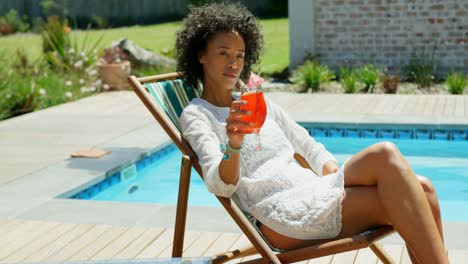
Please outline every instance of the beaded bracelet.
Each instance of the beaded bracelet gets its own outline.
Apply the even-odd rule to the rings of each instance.
[[[223,153],[223,159],[225,160],[229,160],[232,153],[240,153],[242,148],[242,144],[240,148],[234,148],[231,146],[230,145],[228,140],[225,144],[220,144],[220,148]]]

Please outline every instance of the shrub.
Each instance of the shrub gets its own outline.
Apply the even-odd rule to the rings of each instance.
[[[13,68],[14,68],[20,72],[20,73],[24,74],[28,71],[30,67],[30,63],[24,48],[18,48],[16,52],[18,62],[13,64]]]
[[[22,112],[28,112],[20,109],[26,109],[25,105],[27,105],[27,100],[28,94],[32,89],[25,89],[25,83],[27,78],[25,75],[24,77],[17,73],[9,67],[0,67],[0,120],[11,117],[15,115],[19,115],[21,111]],[[8,54],[2,50],[0,52],[0,61],[5,62]],[[29,101],[33,97],[29,96]],[[15,76],[11,75],[15,74]]]
[[[46,61],[56,70],[69,71],[74,71],[83,72],[91,67],[96,67],[95,64],[97,60],[97,47],[102,40],[102,36],[93,43],[89,44],[88,35],[86,35],[81,45],[78,44],[76,40],[71,40],[70,35],[71,29],[69,28],[67,20],[63,20],[56,16],[51,16],[43,27],[42,35],[43,49]]]
[[[42,0],[39,4],[44,14],[48,15],[57,14],[61,16],[59,17],[65,17],[69,14],[69,10],[66,7],[66,2],[62,1],[48,0]]]
[[[428,87],[433,83],[434,79],[434,74],[436,67],[436,62],[435,58],[437,47],[435,41],[431,49],[429,49],[426,47],[420,49],[419,53],[414,51],[412,52],[408,67],[408,71],[410,79],[415,82],[420,88],[424,88]]]
[[[49,16],[46,24],[42,25],[42,30],[41,34],[42,40],[42,49],[44,53],[49,64],[59,66],[57,60],[60,58],[62,62],[68,63],[67,62],[69,58],[68,52],[71,47],[71,42],[69,34],[70,30],[67,20],[62,20],[56,16]]]
[[[328,67],[324,65],[320,65],[316,60],[312,61],[308,60],[296,69],[292,74],[291,81],[295,84],[301,85],[302,89],[300,92],[307,92],[310,87],[314,92],[319,90],[321,84],[328,82],[335,78],[335,75],[330,71]]]
[[[10,116],[10,111],[9,113],[8,108],[6,105],[7,99],[8,101],[10,96],[7,92],[9,85],[9,79],[4,72],[0,72],[0,120],[4,119]]]
[[[26,32],[30,30],[30,26],[28,22],[28,18],[27,16],[23,16],[23,18],[20,17],[17,11],[12,9],[2,17],[0,17],[0,34],[6,35],[9,34],[17,32]]]
[[[0,17],[0,36],[5,35],[13,34],[14,32],[13,27],[8,23],[4,17]]]
[[[101,81],[96,78],[96,74],[91,75],[73,73],[65,76],[57,71],[46,70],[38,75],[21,74],[15,71],[7,77],[0,79],[0,120],[42,109],[88,96],[93,93],[101,91]]]
[[[345,93],[355,93],[358,89],[358,76],[354,69],[350,67],[340,67],[340,82],[343,86],[345,91]]]
[[[384,90],[384,93],[389,94],[395,94],[397,91],[400,80],[400,76],[396,74],[394,75],[390,74],[387,70],[384,70],[383,74],[380,78],[381,83]]]
[[[365,84],[364,91],[365,92],[367,92],[372,93],[375,86],[378,80],[379,76],[379,69],[376,67],[372,65],[366,65],[362,67],[357,71],[357,75],[360,81]]]
[[[31,78],[28,76],[21,76],[17,74],[10,75],[6,78],[0,81],[0,119],[4,119],[16,116],[34,111],[35,107],[37,106],[36,93],[34,88],[34,84],[31,82]]]
[[[455,72],[449,74],[446,81],[446,84],[451,94],[463,94],[464,90],[467,85],[467,78],[463,73],[459,73]]]
[[[26,53],[26,52],[24,48],[18,48],[16,51],[16,61],[12,61],[11,65],[13,70],[19,73],[23,74],[32,75],[32,76],[40,74],[45,70],[47,69],[47,65],[44,62],[43,58],[39,58],[32,62]]]
[[[37,109],[43,109],[52,106],[75,100],[79,98],[79,93],[77,92],[79,88],[80,83],[76,79],[77,77],[71,75],[66,79],[62,76],[54,72],[48,72],[48,73],[37,77],[34,81],[35,81],[39,96],[38,95],[38,100]],[[68,81],[71,79],[73,81]]]
[[[93,16],[92,19],[92,23],[99,29],[104,29],[109,27],[109,22],[104,18],[100,16]]]
[[[101,91],[102,83],[98,78],[96,69],[91,66],[81,71],[73,71],[65,73],[52,69],[42,60],[32,61],[28,60],[24,50],[18,49],[16,60],[6,67],[0,67],[0,120],[16,116],[70,101]],[[5,61],[8,53],[0,51],[0,61]]]

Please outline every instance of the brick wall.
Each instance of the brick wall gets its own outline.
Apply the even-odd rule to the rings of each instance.
[[[430,54],[435,47],[434,57],[438,68],[438,73],[442,74],[450,70],[461,70],[468,74],[468,0],[315,0],[312,12],[314,17],[315,33],[313,39],[314,46],[312,53],[319,56],[319,60],[335,69],[343,65],[356,65],[371,63],[383,68],[402,70],[408,63],[412,52]],[[294,26],[293,18],[290,13],[290,27]],[[290,0],[290,5],[295,3]]]

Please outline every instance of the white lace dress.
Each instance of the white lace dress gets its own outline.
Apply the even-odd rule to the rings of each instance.
[[[309,136],[306,130],[293,121],[281,108],[267,100],[267,117],[260,133],[263,150],[257,152],[255,134],[245,135],[241,155],[240,179],[236,185],[225,184],[220,178],[218,168],[223,156],[219,145],[226,142],[225,121],[229,113],[229,107],[217,107],[202,99],[197,98],[192,100],[190,104],[185,108],[180,118],[180,123],[184,138],[188,141],[198,156],[208,190],[218,196],[229,197],[235,192],[239,198],[242,208],[246,210],[262,223],[279,233],[286,236],[299,239],[313,239],[332,238],[338,235],[341,229],[341,205],[344,191],[343,166],[336,173],[325,176],[321,175],[323,166],[328,160],[336,160],[322,145]],[[316,173],[302,167],[296,163],[293,156],[295,152],[301,154],[307,161]]]

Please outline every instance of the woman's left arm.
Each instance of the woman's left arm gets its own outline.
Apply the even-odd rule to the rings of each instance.
[[[285,111],[275,104],[267,100],[267,105],[268,103],[270,113],[282,129],[284,133],[291,143],[297,153],[303,156],[317,175],[321,176],[336,172],[338,169],[338,164],[335,158],[331,153],[327,151],[323,145],[310,136],[306,129],[301,126],[291,119]]]

